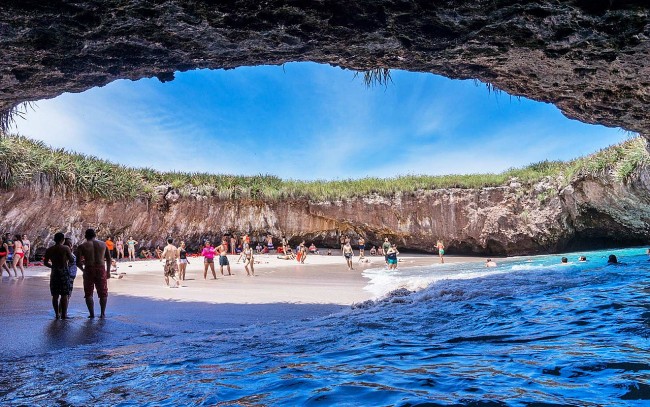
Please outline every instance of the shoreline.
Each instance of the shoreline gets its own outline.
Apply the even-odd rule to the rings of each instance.
[[[109,280],[109,295],[122,295],[143,298],[184,302],[202,302],[212,304],[257,304],[280,303],[311,304],[333,304],[347,306],[374,298],[365,288],[369,280],[362,275],[366,269],[384,267],[384,256],[366,256],[367,262],[359,262],[358,255],[353,258],[354,270],[348,270],[341,254],[330,255],[308,255],[305,265],[293,260],[278,259],[276,255],[255,255],[255,276],[247,276],[242,262],[237,263],[238,255],[228,255],[233,276],[221,275],[218,264],[215,259],[216,281],[209,270],[207,279],[203,278],[203,257],[191,257],[186,272],[186,280],[178,287],[166,287],[163,280],[163,263],[158,260],[121,261],[117,263],[117,273],[127,273]],[[399,267],[413,267],[439,264],[438,256],[410,254],[400,257]],[[484,261],[483,258],[464,256],[445,256],[446,264]],[[29,267],[32,275],[49,278],[49,269],[42,266]],[[80,271],[75,280],[75,290],[83,285]]]
[[[118,272],[126,272],[122,279],[110,278],[107,318],[89,319],[83,297],[83,279],[80,271],[75,281],[67,320],[54,320],[49,289],[49,269],[42,266],[27,267],[25,279],[3,276],[0,280],[0,321],[11,339],[0,350],[0,355],[7,358],[35,355],[79,345],[129,342],[148,335],[174,335],[180,332],[218,331],[274,322],[287,323],[327,316],[344,310],[355,303],[372,299],[372,294],[364,289],[369,280],[362,276],[362,270],[384,266],[383,256],[369,257],[370,262],[359,264],[355,256],[355,271],[348,271],[343,256],[310,255],[302,266],[294,260],[281,260],[272,255],[256,257],[256,277],[247,277],[242,263],[236,264],[237,256],[229,256],[234,276],[222,277],[217,268],[218,280],[203,280],[203,258],[191,258],[187,271],[187,279],[180,288],[168,288],[164,285],[163,264],[157,260],[126,261],[118,263]],[[437,256],[402,256],[400,268],[437,263]],[[483,258],[445,257],[448,263],[456,262],[483,261]],[[95,307],[99,303],[95,295]]]

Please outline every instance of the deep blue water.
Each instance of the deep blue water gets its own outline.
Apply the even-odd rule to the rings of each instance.
[[[650,262],[643,248],[587,253],[589,262],[559,265],[559,255],[501,261],[497,269],[486,270],[481,264],[408,268],[390,273],[383,269],[366,272],[372,280],[369,288],[377,292],[402,287],[426,287],[416,292],[399,288],[380,301],[361,303],[342,313],[289,325],[275,323],[218,332],[199,332],[137,338],[129,345],[102,346],[99,354],[86,345],[0,363],[0,404],[53,405],[277,405],[520,406],[578,405],[582,406],[650,405]],[[615,252],[624,265],[606,266],[606,255]],[[579,253],[565,255],[575,261]]]

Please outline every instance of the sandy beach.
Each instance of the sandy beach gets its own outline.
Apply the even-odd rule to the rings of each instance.
[[[45,352],[78,344],[127,341],[131,338],[156,332],[163,336],[166,332],[220,330],[276,321],[293,321],[320,317],[341,311],[356,302],[361,302],[372,298],[372,294],[364,289],[368,280],[362,276],[363,269],[384,267],[383,256],[368,257],[369,263],[358,263],[355,256],[355,271],[348,271],[344,259],[336,253],[332,256],[310,255],[304,265],[295,261],[278,259],[275,255],[256,255],[256,277],[247,276],[242,263],[237,264],[237,256],[229,256],[233,276],[221,276],[217,268],[217,280],[203,280],[203,258],[190,258],[185,280],[179,288],[167,288],[164,283],[162,262],[154,260],[125,261],[118,263],[118,273],[125,273],[122,278],[109,279],[109,297],[106,320],[88,320],[83,294],[81,273],[76,278],[67,321],[54,321],[49,290],[49,269],[38,265],[27,268],[25,279],[3,277],[0,286],[0,321],[12,338],[0,350],[0,355],[24,355]],[[437,256],[414,254],[400,256],[399,267],[439,264]],[[485,261],[481,257],[445,256],[446,263]]]
[[[163,278],[163,262],[155,260],[122,261],[118,263],[117,278],[109,279],[109,291],[111,295],[121,295],[179,302],[201,302],[211,304],[260,304],[279,303],[348,305],[373,298],[371,293],[364,290],[368,280],[361,275],[365,269],[385,267],[383,256],[368,256],[365,261],[360,262],[358,257],[354,258],[354,270],[348,270],[342,256],[337,251],[332,255],[309,255],[303,265],[294,260],[279,259],[275,254],[255,256],[255,276],[247,276],[243,262],[236,263],[240,255],[228,255],[232,275],[221,275],[217,261],[215,265],[217,280],[213,279],[210,269],[206,280],[203,276],[203,257],[190,258],[186,273],[186,280],[181,282],[180,287],[166,287]],[[411,254],[400,256],[399,267],[405,267],[439,264],[439,257],[431,255]],[[462,256],[446,256],[444,260],[448,263],[484,261],[482,258]],[[49,271],[46,267],[30,267],[30,275],[49,277]],[[75,282],[75,290],[81,290],[81,274]]]

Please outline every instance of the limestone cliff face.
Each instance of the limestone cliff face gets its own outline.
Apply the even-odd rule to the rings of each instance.
[[[80,238],[85,228],[96,227],[101,236],[132,235],[146,245],[162,244],[168,235],[184,240],[192,247],[197,247],[203,239],[217,240],[225,233],[250,233],[254,236],[270,233],[277,237],[286,235],[293,245],[303,238],[320,246],[336,247],[339,234],[344,233],[356,239],[358,235],[364,236],[369,244],[379,244],[386,235],[401,248],[428,252],[432,251],[437,239],[443,239],[450,253],[500,254],[514,255],[555,252],[572,249],[631,244],[644,244],[650,237],[650,170],[637,171],[625,184],[605,175],[599,178],[579,178],[565,186],[563,180],[545,179],[533,185],[522,185],[514,180],[507,186],[478,189],[442,189],[399,194],[391,197],[371,196],[335,201],[286,200],[267,202],[252,200],[226,200],[212,197],[194,196],[182,197],[172,187],[161,187],[156,202],[141,200],[121,202],[90,201],[26,189],[17,189],[0,193],[0,230],[27,233],[37,245],[49,242],[56,231],[62,230]]]
[[[64,92],[78,92],[125,78],[158,77],[162,82],[174,79],[174,72],[200,68],[218,69],[309,60],[359,70],[390,68],[437,73],[453,78],[477,78],[513,94],[556,104],[567,116],[587,122],[623,127],[650,137],[650,6],[647,0],[437,0],[267,0],[208,1],[204,0],[93,0],[59,1],[3,0],[0,6],[0,113],[20,102],[54,97]]]

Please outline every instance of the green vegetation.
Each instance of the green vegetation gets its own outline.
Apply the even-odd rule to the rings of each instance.
[[[49,148],[43,143],[19,136],[0,137],[0,188],[8,189],[21,186],[49,189],[65,194],[105,198],[111,200],[140,198],[155,199],[157,186],[168,185],[179,190],[179,194],[187,196],[191,194],[218,197],[226,199],[263,199],[304,198],[316,200],[332,200],[371,195],[391,196],[396,193],[441,188],[480,188],[506,185],[514,178],[525,187],[547,177],[563,179],[565,184],[577,176],[610,176],[625,183],[637,169],[647,166],[650,162],[645,139],[636,137],[588,156],[567,162],[545,161],[495,174],[446,175],[442,176],[410,175],[386,179],[371,178],[330,181],[309,181],[283,180],[273,175],[242,176],[201,173],[161,172],[147,168],[136,169],[114,164],[97,158],[60,149]],[[544,201],[545,195],[538,198]]]

